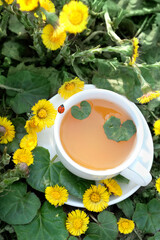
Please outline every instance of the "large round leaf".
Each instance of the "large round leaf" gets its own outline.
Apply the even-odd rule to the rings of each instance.
[[[7,102],[12,108],[15,113],[20,114],[31,111],[31,107],[40,99],[49,97],[50,86],[48,80],[39,74],[36,74],[29,71],[20,71],[8,76],[7,80],[6,81],[6,85],[17,89],[17,91],[7,90],[6,92],[8,96],[7,98]]]
[[[61,162],[57,162],[55,163],[51,161],[50,160],[50,155],[48,150],[42,147],[38,147],[33,150],[34,160],[34,164],[30,166],[30,172],[29,177],[27,180],[28,184],[32,186],[35,189],[39,191],[44,192],[46,187],[48,186],[52,186],[56,184],[59,184],[59,175],[61,170],[65,168],[64,167]]]
[[[32,222],[26,225],[18,225],[14,226],[18,239],[19,240],[65,240],[67,239],[69,234],[65,227],[66,215],[61,207],[56,208],[48,203],[49,202],[45,202],[35,218],[34,218]]]
[[[158,232],[152,237],[150,237],[146,240],[159,240],[160,238],[160,232]]]
[[[37,212],[41,205],[40,201],[37,196],[33,193],[29,192],[27,194],[27,186],[26,184],[21,182],[17,182],[9,186],[6,190],[1,193],[0,194],[0,218],[1,220],[6,222],[9,224],[26,224],[32,221],[35,216],[36,216]]]
[[[146,233],[154,233],[160,230],[160,201],[156,199],[152,199],[148,204],[137,203],[135,213],[134,211],[133,219],[135,222],[138,228]]]
[[[86,189],[90,188],[91,184],[95,184],[95,182],[93,181],[83,179],[73,174],[66,169],[63,169],[60,173],[60,177],[59,175],[61,185],[65,186],[65,187],[69,192],[72,195],[79,198],[83,198],[82,197]]]
[[[127,218],[132,218],[132,217],[134,210],[133,203],[131,199],[129,198],[125,199],[125,200],[120,202],[117,204],[118,208],[120,208]]]
[[[116,217],[110,212],[106,211],[102,211],[98,216],[98,223],[91,223],[90,222],[89,227],[86,233],[86,238],[85,236],[84,240],[114,240],[116,239],[118,234],[117,223]]]

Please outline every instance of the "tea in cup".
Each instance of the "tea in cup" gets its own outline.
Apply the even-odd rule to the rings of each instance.
[[[64,102],[64,112],[57,115],[54,126],[54,134],[57,152],[64,166],[74,174],[85,179],[95,180],[99,180],[112,177],[120,174],[142,186],[147,185],[151,180],[151,176],[147,169],[139,162],[135,161],[141,149],[144,137],[143,123],[138,108],[132,103],[124,97],[111,91],[100,89],[92,89],[77,93]],[[123,135],[125,135],[125,131],[131,132],[135,127],[135,133],[127,140],[123,140]],[[127,130],[124,126],[131,122],[132,120],[132,129]],[[77,118],[75,114],[78,114],[82,119]],[[115,140],[111,137],[115,135]],[[91,111],[88,115],[87,111]],[[115,128],[118,132],[116,133]],[[108,126],[110,127],[108,131]]]

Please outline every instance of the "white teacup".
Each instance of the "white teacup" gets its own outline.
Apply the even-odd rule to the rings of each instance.
[[[149,172],[137,159],[143,144],[144,138],[144,129],[142,119],[140,115],[141,114],[139,110],[136,105],[131,102],[123,96],[111,91],[102,89],[89,89],[91,90],[86,90],[78,93],[72,96],[64,102],[64,106],[65,110],[64,113],[58,113],[55,121],[54,128],[54,137],[56,145],[57,154],[66,168],[74,174],[82,178],[93,180],[100,180],[113,177],[119,174],[133,181],[137,184],[141,186],[146,186],[150,182],[152,178]],[[136,127],[136,142],[133,149],[128,157],[123,163],[116,167],[111,169],[103,170],[94,170],[86,168],[80,165],[70,158],[65,151],[62,145],[60,137],[60,129],[62,120],[66,113],[72,106],[89,99],[101,99],[112,102],[119,106],[123,109],[129,114],[130,118],[134,123]]]

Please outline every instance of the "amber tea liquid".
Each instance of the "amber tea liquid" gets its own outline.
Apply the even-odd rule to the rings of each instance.
[[[122,123],[127,120],[131,119],[129,115],[122,109],[118,106],[108,101],[99,99],[90,99],[92,100],[87,100],[91,105],[92,110],[90,115],[86,119],[82,120],[75,119],[71,114],[71,109],[68,110],[63,119],[61,124],[60,133],[60,138],[64,149],[69,156],[73,160],[80,165],[89,169],[96,170],[102,170],[111,169],[116,167],[126,160],[130,153],[134,147],[136,139],[136,133],[127,141],[116,142],[108,139],[104,131],[103,126],[107,119],[113,116],[120,118],[121,122]]]

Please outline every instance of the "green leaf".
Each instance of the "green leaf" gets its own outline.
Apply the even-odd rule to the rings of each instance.
[[[120,201],[117,205],[119,209],[120,208],[123,212],[127,218],[131,219],[134,212],[134,208],[133,203],[130,199],[131,198],[129,198],[125,200],[121,202]]]
[[[80,108],[77,106],[73,106],[71,109],[71,113],[73,117],[77,119],[82,120],[86,118],[90,115],[91,111],[91,105],[86,101],[82,101],[80,104]]]
[[[37,196],[33,193],[29,192],[27,192],[27,187],[26,183],[18,182],[11,185],[1,193],[0,194],[0,218],[1,220],[6,222],[9,224],[26,224],[32,221],[35,216],[36,216],[37,212],[41,205],[40,201]]]
[[[98,59],[96,64],[98,68],[97,72],[93,75],[92,83],[97,86],[96,87],[113,91],[125,96],[132,101],[136,101],[137,98],[142,95],[142,94],[139,81],[136,74],[135,73],[131,67],[123,65],[116,60],[111,60],[109,61],[101,59]]]
[[[127,184],[129,183],[129,180],[121,175],[120,174],[116,176],[115,175],[114,179],[119,182]]]
[[[52,186],[58,184],[59,184],[59,175],[61,170],[65,168],[64,167],[61,162],[57,162],[55,163],[50,160],[50,155],[48,150],[42,147],[37,147],[33,150],[34,160],[34,164],[29,167],[30,169],[30,173],[28,178],[27,179],[27,183],[33,188],[39,191],[44,192],[46,187],[48,186]]]
[[[135,134],[136,130],[136,129],[135,125],[134,125],[132,120],[128,120],[121,124],[120,119],[113,116],[111,116],[105,123],[103,126],[105,133],[109,139],[113,140],[117,142],[123,141],[127,141]]]
[[[95,182],[93,181],[83,179],[73,174],[66,169],[64,169],[60,172],[60,176],[59,177],[61,185],[65,186],[65,187],[69,192],[70,194],[74,196],[82,199],[84,193],[89,187],[90,189],[91,184],[95,184]]]
[[[136,224],[139,229],[146,233],[154,233],[160,230],[160,201],[156,199],[152,199],[149,203],[145,204],[139,203],[136,204],[136,209],[133,216],[133,220],[134,220]]]
[[[79,239],[73,236],[71,236],[66,240],[76,240]]]
[[[26,31],[24,25],[21,23],[20,22],[17,17],[16,15],[11,15],[9,21],[9,27],[8,25],[9,30],[19,35],[19,36],[25,33],[26,33]]]
[[[13,226],[17,235],[18,239],[19,240],[27,240],[31,239],[38,240],[45,240],[43,239],[50,240],[64,240],[68,239],[68,232],[65,227],[66,215],[61,207],[56,208],[48,203],[49,202],[44,202],[43,206],[42,206],[37,215],[30,224]]]
[[[98,223],[92,223],[92,221],[89,225],[89,227],[86,233],[86,238],[85,236],[84,240],[97,240],[95,239],[102,240],[113,240],[117,239],[118,231],[117,226],[117,222],[116,218],[113,213],[106,211],[104,211],[98,215]]]
[[[160,232],[157,232],[153,237],[149,237],[148,240],[159,240],[160,238]]]
[[[2,54],[5,56],[16,60],[21,61],[22,58],[21,57],[25,52],[25,46],[15,41],[8,41],[4,43],[2,49]],[[8,50],[9,48],[9,52]]]
[[[41,75],[37,74],[27,71],[19,71],[12,75],[9,75],[6,81],[6,85],[10,86],[18,89],[17,93],[16,91],[7,90],[6,92],[8,96],[7,98],[7,102],[12,108],[15,113],[20,114],[31,111],[31,108],[38,100],[49,97],[49,94],[50,88],[48,80],[41,76]]]

